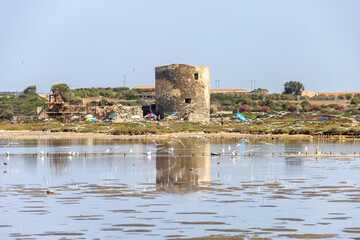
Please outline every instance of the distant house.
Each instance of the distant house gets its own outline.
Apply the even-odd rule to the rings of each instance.
[[[253,90],[252,93],[264,94],[268,94],[269,93],[268,89],[260,88]]]
[[[155,89],[155,86],[136,86],[131,89],[133,90],[150,90]]]
[[[322,95],[329,96],[334,95],[332,96],[337,96],[349,94],[354,95],[359,94],[359,92],[319,92],[321,93],[317,93],[317,95]]]
[[[318,93],[306,90],[301,92],[301,96],[306,96],[311,97],[323,95],[324,96],[339,96],[348,94],[355,95],[360,93],[360,92],[318,92]]]
[[[232,94],[236,95],[234,94],[245,94],[250,93],[250,91],[242,89],[213,89],[209,91],[211,92],[209,93],[219,93]]]
[[[151,91],[154,90],[155,90],[155,86],[136,86],[131,89],[133,90],[149,90],[152,92],[146,91],[137,91],[141,93],[134,94],[137,96],[141,98],[154,99],[155,99],[155,91]]]
[[[301,96],[313,97],[318,95],[317,94],[317,93],[311,91],[305,90],[301,92]]]

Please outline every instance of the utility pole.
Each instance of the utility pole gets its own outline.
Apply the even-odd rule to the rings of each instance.
[[[253,85],[253,80],[251,80],[251,87],[250,91],[254,90],[252,89]]]
[[[123,74],[123,87],[127,86],[126,85],[126,76],[127,75]]]
[[[215,87],[216,89],[220,89],[220,80],[219,79],[215,81],[216,86]]]

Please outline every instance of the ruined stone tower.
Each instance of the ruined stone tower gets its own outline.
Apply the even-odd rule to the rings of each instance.
[[[174,113],[180,118],[191,121],[209,121],[210,113],[210,67],[193,66],[182,64],[173,64],[166,66],[155,67],[156,111],[163,118]]]

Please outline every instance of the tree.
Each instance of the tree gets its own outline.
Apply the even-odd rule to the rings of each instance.
[[[33,85],[28,87],[23,91],[24,94],[28,94],[28,93],[32,92],[36,93],[36,87],[37,86]]]
[[[284,94],[289,94],[300,95],[300,94],[304,89],[304,88],[303,84],[297,81],[289,81],[284,84]]]
[[[60,84],[56,84],[51,87],[51,91],[54,92],[59,91],[62,95],[66,92],[70,90],[70,88],[67,84],[63,83],[58,83]]]
[[[66,102],[70,101],[72,97],[71,98],[70,92],[70,88],[67,84],[63,83],[58,83],[60,84],[56,84],[51,87],[51,90],[54,94],[57,90],[59,92],[65,102]]]

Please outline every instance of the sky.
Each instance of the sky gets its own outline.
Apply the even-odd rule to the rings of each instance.
[[[210,67],[211,76],[211,88],[237,88],[249,90],[255,88],[265,88],[274,93],[282,92],[286,81],[301,81],[307,90],[318,92],[360,91],[360,1],[352,0],[177,0],[0,0],[0,91],[21,91],[30,85],[36,84],[39,92],[46,93],[50,91],[51,86],[57,83],[67,83],[71,88],[90,87],[114,87],[125,86],[129,87],[155,85],[155,66],[177,63]],[[215,84],[219,79],[219,87]]]

